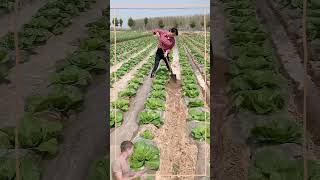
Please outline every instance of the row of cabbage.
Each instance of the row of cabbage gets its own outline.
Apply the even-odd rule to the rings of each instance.
[[[144,83],[144,79],[148,74],[152,65],[152,59],[155,58],[151,56],[148,59],[142,66],[142,67],[138,69],[136,74],[134,74],[132,79],[128,81],[128,84],[125,89],[119,92],[118,97],[115,101],[111,102],[112,107],[110,111],[110,126],[111,128],[120,126],[122,124],[124,116],[124,113],[128,111],[131,98],[135,97],[136,94],[140,86]],[[147,53],[151,53],[148,50],[146,54],[142,54],[138,57],[139,59],[140,60],[146,57]]]
[[[250,135],[248,141],[253,156],[248,178],[250,180],[287,179],[303,179],[303,163],[301,157],[294,157],[289,153],[284,154],[280,147],[285,144],[296,144],[301,145],[302,137],[302,133],[301,126],[291,119],[285,110],[285,98],[283,92],[285,83],[279,74],[278,69],[271,46],[267,46],[267,33],[261,25],[256,16],[255,5],[255,1],[251,0],[225,0],[225,7],[231,27],[229,34],[229,40],[232,44],[232,55],[233,60],[229,72],[230,83],[234,106],[240,109],[241,112],[247,111],[252,112],[256,115],[265,115],[266,121],[255,122],[254,126],[250,131]],[[319,169],[320,167],[318,162],[309,160],[309,175],[308,179],[320,179]],[[273,115],[278,112],[283,112],[287,114],[282,117]],[[253,116],[257,119],[263,116]]]
[[[43,45],[47,42],[47,40],[53,36],[59,35],[63,33],[66,28],[72,24],[72,18],[89,9],[91,4],[95,3],[95,0],[55,0],[47,3],[37,11],[30,21],[21,28],[18,33],[19,35],[19,43],[21,58],[21,62],[24,62],[28,60],[28,56],[32,53],[32,49],[38,46]],[[0,43],[0,80],[4,79],[8,75],[9,71],[14,65],[14,37],[13,32],[8,32],[5,36],[1,38]],[[108,38],[109,38],[109,32],[99,32]]]
[[[139,52],[145,48],[149,46],[154,38],[146,37],[142,38],[127,41],[119,43],[116,44],[116,50],[114,44],[111,45],[110,52],[110,65],[113,65],[119,62],[125,61],[126,60],[132,55]],[[115,54],[115,50],[116,52],[116,58],[117,56],[116,63],[114,58]]]
[[[207,81],[211,80],[210,79],[210,58],[209,56],[205,58],[204,50],[200,52],[190,40],[185,37],[183,38],[184,42],[190,51],[195,60],[200,66],[202,70],[201,74],[202,73],[205,73]],[[208,54],[211,52],[209,51],[206,53]]]
[[[191,129],[191,134],[194,139],[202,141],[203,140],[209,143],[210,141],[210,113],[206,110],[204,101],[201,100],[199,87],[197,83],[197,80],[193,72],[192,66],[190,65],[190,61],[187,56],[185,50],[182,45],[178,45],[179,55],[179,60],[181,71],[182,87],[183,97],[186,103],[188,109],[188,113],[187,120],[190,121],[201,122],[205,123],[199,123]]]
[[[151,36],[152,34],[151,32],[141,31],[130,31],[125,30],[121,31],[111,31],[111,39],[110,39],[112,44],[116,42],[121,42],[135,39],[145,37]],[[113,30],[113,29],[114,28],[110,29]]]
[[[156,42],[149,42],[153,45],[150,46],[145,50],[141,52],[140,53],[138,56],[132,57],[125,62],[125,63],[120,66],[120,68],[115,71],[111,73],[110,78],[110,85],[112,86],[116,81],[122,77],[128,72],[134,68],[134,67],[142,61],[140,60],[147,56],[150,52],[150,50],[154,48],[154,43]]]
[[[72,114],[80,112],[84,107],[84,95],[86,88],[89,84],[93,74],[105,73],[106,68],[105,57],[105,51],[109,40],[104,37],[104,32],[109,31],[109,27],[106,22],[108,22],[108,16],[104,16],[95,22],[87,24],[88,30],[88,37],[82,40],[81,46],[71,55],[63,60],[57,68],[55,73],[50,78],[51,85],[45,91],[38,94],[32,95],[26,99],[25,111],[20,123],[19,130],[14,127],[1,127],[0,132],[0,157],[1,161],[0,172],[0,179],[15,179],[16,174],[15,167],[15,139],[19,138],[20,172],[20,179],[28,179],[37,180],[41,179],[41,172],[40,163],[42,158],[50,158],[58,153],[58,146],[63,125],[63,120],[67,119]],[[86,46],[89,41],[103,41],[104,45],[99,43],[94,46]],[[18,130],[18,137],[15,137],[15,130]],[[108,10],[104,12],[107,14]]]
[[[206,47],[206,52],[209,53],[210,53],[210,34],[208,34],[207,33],[206,38],[204,34],[195,34],[191,35],[186,35],[185,37],[189,40],[196,46],[201,50],[204,52],[205,50],[205,45]]]

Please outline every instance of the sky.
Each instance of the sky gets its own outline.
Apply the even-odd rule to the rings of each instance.
[[[130,16],[134,19],[138,19],[148,17],[171,16],[183,16],[200,14],[204,14],[205,8],[207,14],[210,13],[210,0],[175,0],[177,1],[169,0],[160,0],[156,1],[144,0],[110,0],[110,6],[111,10],[110,13],[111,16],[110,21],[115,17],[120,18],[124,21],[123,28],[128,28],[127,22]],[[185,7],[192,8],[194,9],[165,9],[170,6],[172,8],[176,8]],[[142,9],[114,9],[115,8],[133,8],[131,7],[138,8]],[[163,8],[161,9],[143,9],[144,8]],[[194,8],[193,7],[197,5],[199,6]],[[206,6],[207,8],[203,7]]]

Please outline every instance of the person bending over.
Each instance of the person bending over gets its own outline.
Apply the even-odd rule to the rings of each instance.
[[[168,31],[160,29],[154,29],[152,30],[153,34],[157,36],[159,41],[158,46],[156,53],[154,66],[151,73],[151,78],[153,78],[159,66],[161,60],[162,58],[165,62],[167,67],[171,74],[173,74],[173,73],[168,61],[169,59],[168,55],[171,49],[174,47],[175,43],[175,36],[178,36],[178,31],[176,28],[172,28]],[[167,58],[167,59],[165,58],[166,56]]]

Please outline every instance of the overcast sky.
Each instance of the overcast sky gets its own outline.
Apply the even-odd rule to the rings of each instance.
[[[124,21],[123,25],[124,29],[128,27],[127,22],[130,16],[134,19],[138,19],[148,17],[171,16],[183,16],[200,14],[204,14],[205,9],[207,14],[210,13],[210,0],[181,0],[177,1],[167,0],[156,1],[144,0],[134,0],[136,1],[128,0],[110,0],[111,11],[110,12],[111,17],[110,20],[111,20],[115,17],[120,18]],[[135,3],[134,8],[163,8],[161,9],[112,9],[115,8],[132,8],[133,1]],[[201,5],[192,9],[166,9],[166,7],[170,8],[186,8],[184,7],[192,8],[190,4],[197,5]],[[207,6],[204,10],[203,6]],[[116,13],[116,16],[113,14]],[[150,4],[154,3],[154,5]]]

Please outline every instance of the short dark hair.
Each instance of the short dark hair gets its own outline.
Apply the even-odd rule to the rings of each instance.
[[[134,146],[132,142],[130,141],[123,141],[120,146],[121,152],[123,152],[127,150],[128,149],[132,148]]]
[[[174,27],[169,30],[169,31],[176,34],[178,37],[178,32],[177,28],[174,28]]]

